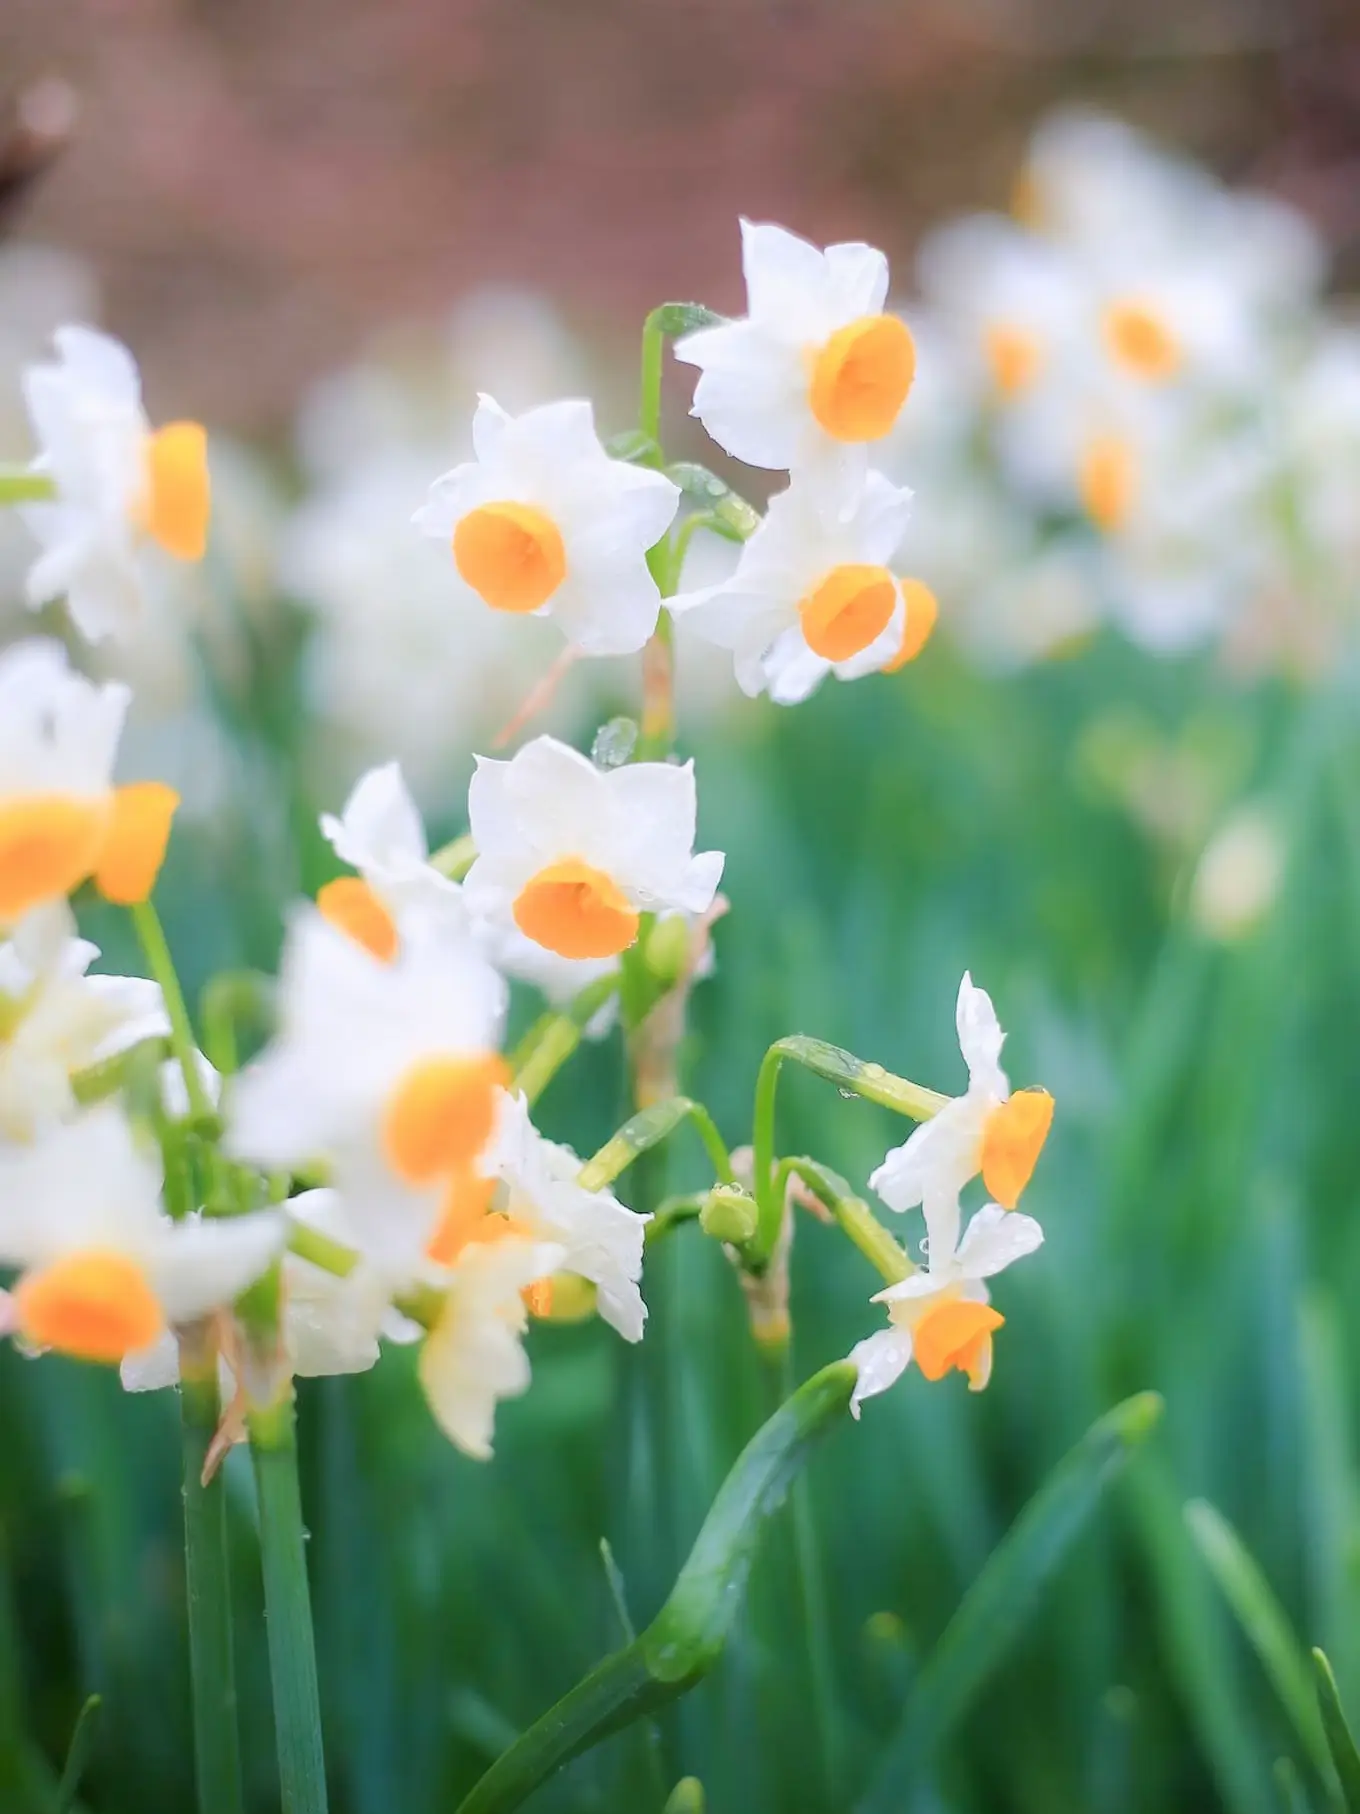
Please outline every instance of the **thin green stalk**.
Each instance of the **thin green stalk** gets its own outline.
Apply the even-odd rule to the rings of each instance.
[[[768,1263],[778,1239],[783,1210],[782,1193],[776,1192],[775,1165],[775,1112],[779,1079],[785,1060],[791,1060],[847,1091],[921,1122],[939,1112],[949,1099],[887,1071],[882,1065],[865,1061],[837,1046],[803,1035],[790,1035],[774,1043],[766,1052],[758,1074],[753,1107],[753,1160],[755,1192],[759,1211],[759,1224],[751,1258],[757,1268]]]
[[[658,444],[660,439],[661,399],[665,333],[665,304],[649,313],[644,322],[642,333],[639,414],[639,429],[646,438]]]
[[[781,1160],[775,1174],[775,1192],[782,1203],[788,1177],[797,1176],[835,1216],[837,1223],[888,1284],[898,1284],[916,1269],[901,1247],[864,1201],[853,1194],[845,1180],[816,1162],[805,1158],[789,1157]]]
[[[243,1806],[231,1610],[225,1490],[220,1473],[204,1484],[204,1467],[218,1427],[220,1411],[215,1352],[205,1343],[201,1354],[193,1353],[187,1338],[181,1349],[181,1409],[186,1582],[198,1807],[198,1814],[240,1814]]]
[[[710,1114],[701,1104],[682,1096],[674,1096],[637,1112],[587,1161],[578,1174],[578,1181],[585,1190],[599,1190],[612,1183],[624,1170],[665,1141],[684,1120],[691,1120],[701,1138],[718,1181],[733,1185],[735,1177],[729,1152]]]
[[[620,973],[614,972],[597,979],[580,992],[563,1010],[543,1015],[529,1030],[512,1056],[513,1086],[532,1105],[561,1067],[576,1051],[589,1024],[614,996],[620,985]]]
[[[215,1110],[207,1094],[197,1062],[197,1043],[171,953],[158,915],[151,900],[131,905],[131,917],[153,978],[160,986],[171,1030],[171,1043],[183,1074],[189,1104],[194,1117],[213,1118]]]
[[[0,506],[52,500],[56,495],[54,482],[50,476],[25,469],[0,468]]]
[[[465,833],[437,849],[429,858],[430,865],[443,875],[452,880],[461,880],[475,861],[477,853],[470,833]]]
[[[280,1781],[282,1814],[327,1814],[327,1795],[314,1641],[298,1475],[293,1393],[290,1386],[271,1407],[251,1413],[248,1419],[258,1498],[268,1640]]]

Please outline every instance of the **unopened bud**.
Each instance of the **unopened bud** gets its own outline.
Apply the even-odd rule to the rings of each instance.
[[[704,1789],[699,1779],[691,1776],[682,1779],[676,1784],[665,1804],[663,1814],[703,1814],[707,1805]]]
[[[753,1237],[757,1227],[757,1208],[754,1198],[736,1186],[719,1186],[712,1191],[705,1201],[700,1214],[700,1225],[704,1232],[713,1238],[732,1245],[741,1245]]]
[[[645,955],[648,970],[657,981],[669,988],[680,980],[689,960],[690,927],[682,914],[673,914],[656,921],[647,937]]]

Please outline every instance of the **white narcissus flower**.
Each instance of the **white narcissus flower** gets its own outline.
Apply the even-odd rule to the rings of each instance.
[[[441,1315],[424,1341],[418,1363],[419,1376],[437,1423],[457,1446],[478,1460],[490,1457],[496,1405],[501,1399],[522,1394],[530,1384],[530,1367],[522,1342],[527,1320],[524,1292],[559,1269],[563,1248],[509,1235],[497,1240],[479,1240],[463,1249],[449,1277]]]
[[[748,313],[744,318],[695,331],[676,342],[676,358],[701,368],[692,410],[715,441],[733,456],[755,467],[791,469],[849,446],[880,441],[891,432],[906,400],[915,372],[915,347],[905,323],[884,311],[889,270],[883,253],[860,242],[834,245],[823,251],[778,226],[741,221]]]
[[[155,782],[114,788],[111,776],[130,695],[118,682],[98,686],[71,670],[64,651],[54,642],[31,638],[0,653],[0,927],[12,927],[34,908],[61,899],[91,875],[108,899],[127,905],[146,898],[159,870],[178,796]]]
[[[171,1220],[160,1207],[162,1176],[159,1158],[140,1149],[122,1112],[110,1103],[54,1129],[32,1145],[0,1152],[0,1263],[22,1270],[10,1307],[11,1332],[35,1349],[52,1349],[80,1359],[113,1364],[156,1343],[167,1328],[187,1324],[234,1300],[278,1255],[285,1235],[282,1220],[271,1211],[218,1220]]]
[[[23,507],[24,519],[43,548],[26,582],[28,603],[37,609],[65,594],[73,620],[88,639],[130,635],[143,616],[142,548],[149,540],[180,560],[200,560],[206,541],[211,502],[204,429],[196,423],[181,420],[152,431],[142,403],[139,370],[130,352],[118,340],[84,327],[67,326],[54,334],[59,361],[30,368],[24,375],[25,400],[40,452],[34,470],[53,479],[55,499]]]
[[[451,543],[455,565],[464,583],[493,609],[519,615],[539,613],[552,616],[570,643],[591,655],[621,655],[640,651],[656,627],[661,597],[644,557],[667,530],[679,505],[680,490],[661,473],[609,458],[597,436],[590,402],[568,401],[540,406],[513,418],[483,394],[472,425],[476,458],[438,479],[414,522],[428,536]]]
[[[576,1182],[583,1162],[569,1148],[545,1139],[533,1126],[525,1098],[507,1093],[502,1099],[497,1136],[485,1162],[488,1170],[505,1186],[505,1211],[513,1223],[538,1239],[564,1249],[559,1269],[595,1284],[600,1315],[627,1341],[640,1341],[647,1313],[638,1285],[642,1269],[646,1217],[627,1208],[607,1189],[589,1191]]]
[[[858,1416],[860,1402],[889,1388],[913,1359],[927,1380],[937,1381],[954,1368],[966,1374],[971,1391],[983,1390],[989,1381],[992,1363],[992,1335],[1005,1319],[991,1307],[985,1280],[1034,1250],[1043,1242],[1043,1231],[1034,1219],[989,1202],[974,1215],[957,1249],[942,1257],[932,1256],[932,1265],[877,1294],[873,1301],[887,1303],[891,1326],[856,1345],[850,1356],[859,1373],[850,1408]]]
[[[459,934],[466,931],[467,919],[459,886],[431,866],[424,824],[396,761],[368,771],[353,788],[339,818],[323,813],[320,828],[338,856],[359,871],[358,876],[341,878],[326,885],[318,892],[317,906],[324,917],[385,962],[395,955],[399,942],[399,920],[407,909],[421,910]]]
[[[937,610],[933,596],[920,582],[899,579],[890,568],[908,524],[912,494],[877,473],[847,469],[835,474],[794,476],[789,488],[772,499],[767,514],[744,547],[733,575],[716,585],[668,601],[670,609],[700,635],[733,651],[737,683],[751,697],[767,690],[779,704],[806,699],[829,672],[844,680],[899,667],[919,653],[933,629]]]
[[[512,921],[528,938],[565,958],[612,957],[635,943],[642,913],[677,909],[701,914],[711,906],[723,868],[722,852],[693,853],[697,805],[693,766],[643,762],[604,771],[556,739],[544,735],[523,746],[509,762],[480,758],[469,791],[470,830],[478,854],[463,887],[470,911],[496,924]]]
[[[167,1035],[170,1030],[159,986],[145,979],[85,974],[99,948],[75,936],[75,925],[64,902],[35,910],[18,925],[10,942],[0,946],[0,1140],[23,1143],[75,1111],[71,1082],[73,1074],[128,1049],[144,1039]]]
[[[902,1213],[920,1205],[925,1209],[932,1266],[953,1253],[958,1239],[959,1191],[980,1172],[989,1193],[1004,1210],[1013,1210],[1031,1176],[1051,1125],[1054,1099],[1043,1089],[1027,1089],[1013,1094],[999,1062],[1004,1037],[988,994],[975,986],[966,972],[957,997],[956,1022],[960,1047],[969,1071],[969,1089],[916,1129],[905,1143],[889,1152],[869,1183],[889,1207]]]
[[[298,1377],[325,1377],[369,1370],[379,1358],[381,1336],[400,1341],[415,1340],[420,1332],[392,1309],[387,1284],[375,1270],[361,1261],[347,1276],[337,1276],[289,1251],[283,1256],[283,1340],[291,1374]],[[152,1346],[127,1356],[120,1369],[124,1389],[134,1392],[164,1389],[179,1380],[179,1347],[169,1331]],[[337,1193],[326,1188],[302,1193],[285,1204],[287,1218],[343,1243],[352,1241],[352,1229]],[[232,1396],[236,1381],[226,1357],[221,1362],[225,1400]]]
[[[385,1250],[385,1264],[399,1273],[417,1264],[440,1214],[443,1198],[473,1168],[494,1131],[498,1091],[509,1075],[498,1050],[506,1005],[506,985],[469,940],[450,938],[447,927],[413,914],[404,919],[400,948],[389,962],[379,959],[311,908],[302,908],[291,920],[281,968],[279,1036],[237,1080],[228,1108],[230,1150],[267,1167],[327,1160],[352,1216],[366,1218],[366,1251]]]

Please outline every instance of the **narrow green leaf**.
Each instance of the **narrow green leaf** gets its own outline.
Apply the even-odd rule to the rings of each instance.
[[[1283,1814],[1312,1814],[1311,1805],[1297,1768],[1290,1757],[1280,1757],[1275,1762],[1273,1774]]]
[[[1161,1417],[1162,1399],[1155,1393],[1140,1393],[1102,1416],[1057,1466],[986,1563],[917,1676],[901,1718],[869,1790],[858,1805],[857,1814],[898,1814],[937,1747],[958,1721],[1030,1619],[1044,1589],[1128,1457],[1152,1432]]]
[[[715,1499],[687,1561],[659,1614],[637,1640],[605,1660],[552,1708],[477,1782],[458,1814],[504,1814],[517,1807],[556,1769],[607,1737],[685,1693],[711,1669],[721,1653],[738,1614],[754,1554],[766,1522],[780,1504],[813,1443],[847,1413],[857,1373],[852,1364],[842,1360],[814,1375],[780,1407],[742,1452]]]
[[[1151,1459],[1130,1478],[1130,1502],[1150,1574],[1165,1670],[1180,1696],[1225,1808],[1236,1814],[1265,1814],[1274,1807],[1268,1791],[1269,1762],[1261,1745],[1258,1724],[1243,1701],[1235,1674],[1225,1617],[1185,1526],[1181,1497],[1168,1471]]]
[[[66,1762],[55,1796],[54,1814],[71,1814],[87,1759],[93,1733],[94,1719],[102,1704],[99,1694],[92,1694],[86,1700],[77,1719],[68,1750]]]
[[[1325,1653],[1316,1647],[1312,1652],[1318,1706],[1329,1751],[1339,1780],[1343,1802],[1348,1814],[1360,1814],[1360,1758],[1340,1700],[1334,1675]]]
[[[1304,1654],[1285,1614],[1255,1560],[1227,1520],[1208,1501],[1196,1500],[1185,1506],[1185,1520],[1195,1544],[1257,1656],[1306,1753],[1324,1780],[1330,1777],[1328,1751]]]

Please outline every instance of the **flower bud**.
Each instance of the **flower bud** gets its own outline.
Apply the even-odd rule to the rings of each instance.
[[[755,1199],[737,1186],[719,1186],[708,1195],[700,1214],[700,1225],[704,1232],[713,1238],[732,1245],[741,1245],[752,1237],[756,1230],[758,1217]]]
[[[665,987],[670,987],[677,983],[684,972],[689,958],[690,936],[689,924],[682,914],[674,914],[656,921],[646,939],[645,954],[647,969],[655,979]]]

